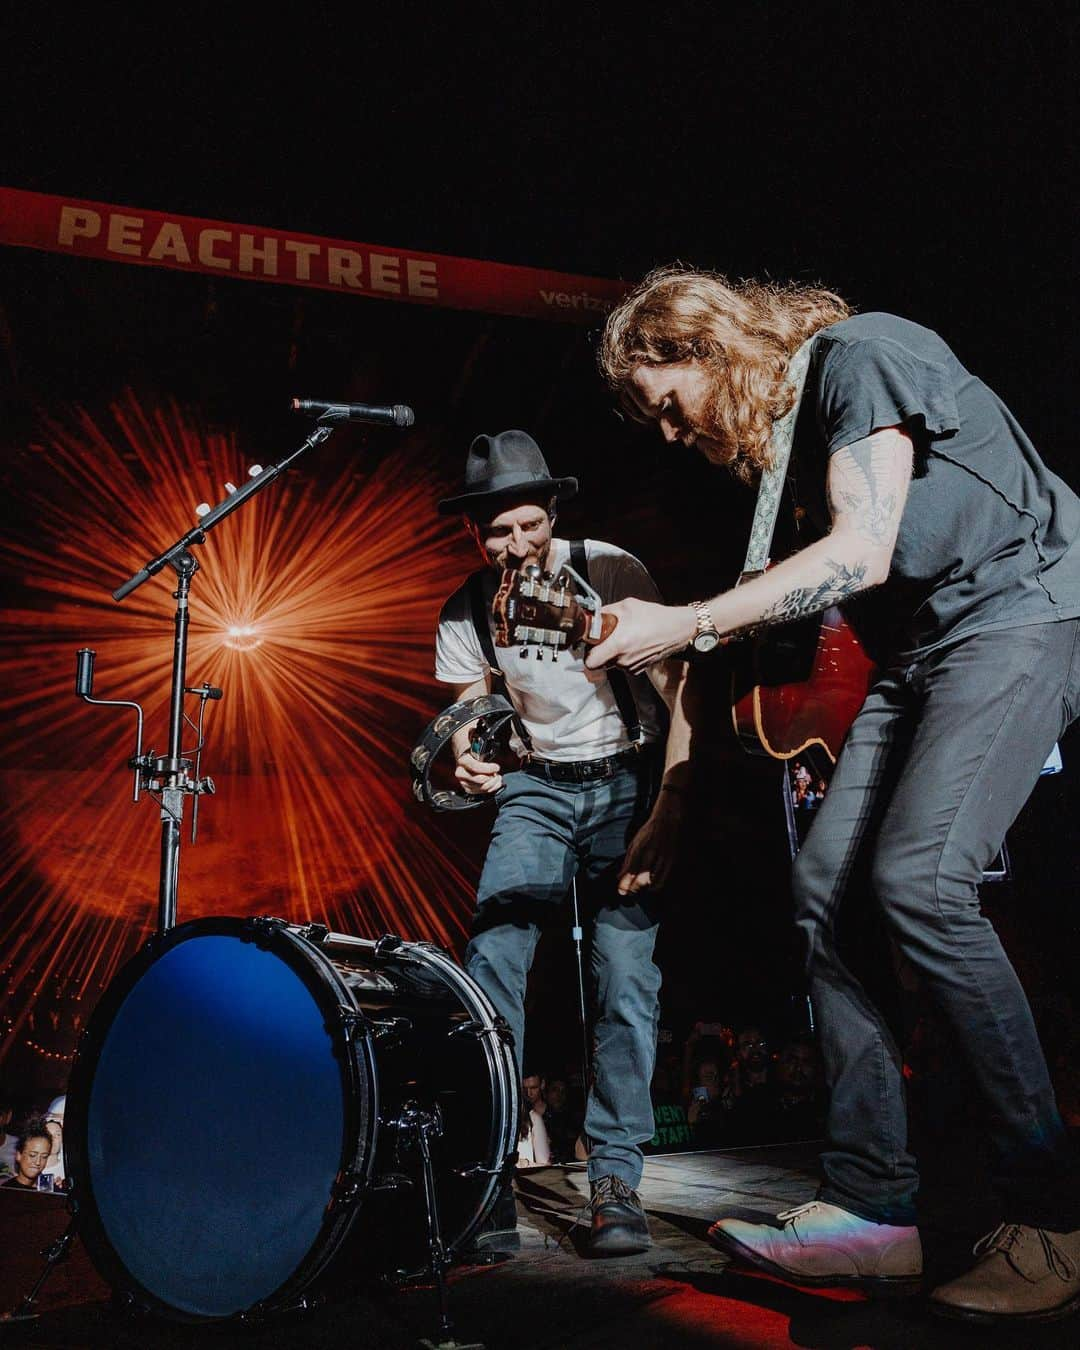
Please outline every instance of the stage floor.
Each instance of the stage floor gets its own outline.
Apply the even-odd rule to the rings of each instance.
[[[920,1297],[873,1303],[858,1296],[803,1292],[770,1279],[732,1273],[705,1240],[706,1227],[721,1213],[763,1217],[812,1197],[816,1186],[814,1145],[785,1145],[771,1148],[650,1157],[640,1193],[650,1216],[654,1247],[640,1256],[602,1261],[583,1257],[588,1187],[583,1167],[529,1169],[518,1173],[518,1209],[523,1251],[514,1259],[493,1267],[461,1267],[451,1275],[450,1308],[458,1343],[481,1343],[489,1350],[651,1350],[661,1347],[820,1347],[912,1350],[916,1347],[1076,1347],[1080,1322],[989,1330],[933,1318]],[[435,1337],[436,1296],[432,1288],[399,1289],[371,1299],[342,1301],[260,1328],[233,1328],[218,1323],[196,1327],[113,1316],[95,1277],[77,1278],[86,1254],[76,1250],[63,1275],[62,1307],[44,1300],[42,1315],[34,1323],[6,1324],[3,1344],[61,1350],[189,1350],[206,1347],[282,1350],[351,1349],[411,1350],[425,1337]],[[924,1201],[923,1233],[929,1280],[936,1282],[965,1266],[972,1241],[996,1221],[985,1190],[973,1188],[972,1178],[956,1176],[938,1182]],[[2,1247],[7,1253],[21,1237],[5,1220]],[[10,1307],[16,1293],[4,1279],[4,1299]]]

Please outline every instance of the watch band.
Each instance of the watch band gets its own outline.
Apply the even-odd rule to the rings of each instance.
[[[706,631],[719,632],[705,602],[698,600],[693,600],[687,603],[694,609],[697,620],[697,630],[698,634]]]

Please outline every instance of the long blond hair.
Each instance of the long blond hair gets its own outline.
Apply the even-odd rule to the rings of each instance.
[[[636,413],[624,395],[634,369],[643,364],[661,365],[693,359],[705,365],[713,377],[714,393],[708,411],[710,436],[722,449],[710,458],[728,465],[736,476],[746,481],[767,464],[772,423],[790,408],[793,396],[782,380],[791,356],[813,332],[850,316],[852,308],[832,291],[797,283],[773,284],[752,280],[730,281],[720,273],[688,269],[677,265],[652,270],[607,317],[598,352],[600,370],[632,416]]]

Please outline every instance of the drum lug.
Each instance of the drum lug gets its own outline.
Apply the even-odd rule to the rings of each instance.
[[[389,1172],[380,1174],[372,1183],[371,1190],[375,1192],[388,1192],[414,1189],[415,1183],[411,1177],[402,1172]]]
[[[481,1162],[468,1167],[454,1169],[454,1174],[462,1179],[472,1179],[478,1177],[501,1177],[504,1173],[504,1167],[486,1167]]]
[[[374,956],[378,959],[384,960],[394,955],[404,944],[403,940],[398,936],[390,934],[385,934],[375,941]]]
[[[487,1036],[495,1036],[508,1046],[512,1044],[512,1035],[508,1023],[500,1015],[496,1015],[493,1024],[489,1026],[475,1020],[475,1019],[460,1023],[450,1029],[447,1033],[447,1040],[458,1036],[466,1036],[478,1041]]]
[[[487,1026],[475,1020],[471,1020],[456,1025],[447,1032],[447,1039],[452,1039],[461,1036],[469,1037],[475,1040],[480,1040],[487,1035],[502,1035],[502,1028],[495,1025]]]
[[[297,930],[300,937],[315,945],[319,945],[326,941],[329,935],[329,928],[325,925],[314,921],[301,927]]]
[[[368,1024],[377,1042],[385,1042],[390,1043],[412,1030],[412,1023],[410,1019],[403,1017],[393,1017],[385,1020],[368,1018]]]
[[[270,943],[278,933],[288,927],[287,922],[282,918],[267,916],[257,916],[246,919],[242,927],[242,936],[254,941],[259,946]]]
[[[358,1032],[365,1033],[368,1028],[368,1022],[364,1015],[351,1005],[338,1004],[338,1011],[340,1024],[347,1044],[351,1044],[356,1039]]]

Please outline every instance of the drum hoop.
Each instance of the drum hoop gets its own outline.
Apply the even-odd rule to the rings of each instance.
[[[367,1146],[361,1178],[366,1187],[374,1160],[378,1122],[377,1080],[371,1038],[357,1009],[358,1034],[350,1035],[340,1014],[352,1004],[351,994],[324,952],[282,920],[262,917],[210,916],[182,923],[164,935],[156,935],[122,967],[100,998],[79,1041],[69,1080],[65,1153],[70,1184],[69,1198],[86,1250],[105,1281],[151,1311],[164,1312],[170,1319],[191,1323],[224,1323],[248,1319],[287,1303],[291,1295],[309,1286],[337,1254],[361,1208],[339,1194],[332,1195],[324,1219],[305,1257],[282,1284],[253,1306],[225,1317],[188,1313],[164,1301],[136,1280],[110,1240],[99,1213],[87,1166],[89,1107],[95,1067],[108,1034],[126,1000],[149,969],[170,950],[188,940],[203,936],[231,936],[274,950],[301,979],[327,1017],[327,1032],[336,1048],[345,1052],[334,1055],[342,1075],[343,1133],[338,1175],[353,1171],[360,1147]],[[359,1062],[364,1063],[368,1093],[366,1130],[361,1130]],[[357,1140],[350,1157],[345,1157],[349,1139]]]

